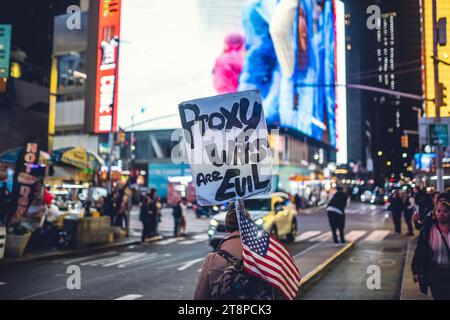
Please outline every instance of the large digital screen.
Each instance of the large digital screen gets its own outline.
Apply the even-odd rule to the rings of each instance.
[[[268,125],[291,128],[331,145],[336,146],[335,109],[336,101],[335,77],[335,34],[333,1],[329,0],[283,0],[279,1],[261,0],[248,2],[243,11],[243,23],[246,40],[246,57],[243,71],[240,80],[240,89],[259,88],[263,97],[263,103]]]
[[[208,0],[165,1],[161,0],[122,0],[120,55],[120,68],[118,125],[128,130],[134,125],[136,130],[170,129],[180,127],[177,106],[180,101],[249,89],[260,89],[268,126],[290,128],[336,148],[336,90],[335,9],[333,0]]]

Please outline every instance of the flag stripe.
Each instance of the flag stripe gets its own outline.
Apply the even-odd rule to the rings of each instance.
[[[292,289],[286,282],[286,281],[270,270],[271,269],[266,270],[267,268],[265,267],[253,260],[248,260],[246,261],[248,265],[251,265],[256,268],[262,273],[264,277],[263,280],[268,281],[276,280],[289,294],[291,296],[295,296],[297,291]]]
[[[243,259],[244,267],[247,271],[252,272],[258,277],[281,290],[288,299],[295,299],[300,285],[301,275],[293,258],[283,245],[276,239],[270,236],[268,232],[261,227],[257,225],[240,210],[238,215],[239,217],[239,224],[243,249]]]
[[[256,277],[266,281],[270,283],[269,284],[276,288],[280,290],[285,297],[291,300],[293,300],[293,297],[284,289],[283,288],[279,282],[275,280],[267,281],[263,274],[262,274],[260,270],[255,267],[248,265],[246,265],[245,268],[246,271],[250,274]]]
[[[297,273],[293,271],[291,266],[290,266],[285,263],[282,263],[280,264],[283,269],[289,276],[298,281],[300,281],[301,278],[300,277]],[[276,254],[276,253],[271,250],[269,250],[265,258],[270,260],[276,263],[279,259],[279,258]]]
[[[280,250],[280,251],[284,252],[284,255],[288,257],[292,263],[293,264],[295,265],[295,262],[288,251],[286,249],[278,240],[279,239],[272,238],[270,239],[274,241],[273,242],[274,246]]]
[[[291,277],[287,276],[285,270],[283,270],[282,266],[273,262],[268,259],[263,258],[256,255],[252,255],[251,252],[248,252],[248,249],[244,247],[244,254],[247,255],[251,256],[255,263],[259,263],[265,267],[273,270],[275,274],[280,273],[283,277],[282,276],[283,281],[287,283],[292,291],[296,291],[297,287],[296,283],[293,281]]]
[[[290,259],[286,259],[286,257],[283,253],[279,251],[274,247],[272,247],[270,251],[270,253],[271,253],[284,262],[290,269],[293,274],[298,276],[299,277],[300,277],[300,273],[295,263],[296,262],[292,263]]]
[[[285,255],[277,250],[274,246],[270,251],[269,249],[269,255],[270,253],[274,255],[278,258],[278,259],[283,261],[286,266],[290,269],[294,277],[299,279],[300,277],[300,272],[299,272],[297,267],[296,264],[291,262],[290,259],[286,259]]]
[[[276,274],[269,270],[265,270],[268,269],[260,264],[259,264],[254,261],[253,257],[250,258],[252,259],[245,260],[247,264],[254,267],[258,269],[262,275],[264,280],[271,282],[274,280],[281,286],[285,289],[286,292],[288,292],[290,297],[295,296],[296,293],[287,285],[287,283]]]

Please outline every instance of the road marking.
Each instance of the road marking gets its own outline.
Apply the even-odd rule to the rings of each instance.
[[[155,244],[160,245],[165,245],[177,242],[181,240],[184,240],[184,238],[171,238],[169,239],[164,240],[157,242],[155,242]]]
[[[313,238],[312,238],[308,240],[314,242],[319,241],[326,241],[330,239],[331,239],[332,235],[331,236],[331,231],[327,232],[323,234]]]
[[[135,300],[142,297],[144,295],[136,294],[129,294],[115,299],[113,300]]]
[[[203,256],[202,258],[199,258],[191,260],[186,262],[181,266],[178,268],[177,269],[178,271],[182,271],[187,269],[197,263],[204,260]]]
[[[140,263],[144,262],[148,262],[157,258],[159,254],[155,253],[151,253],[153,254],[148,254],[142,258],[140,259],[134,260],[120,264],[119,263],[118,268],[123,268],[131,265]]]
[[[8,284],[5,282],[0,282],[0,286]]]
[[[206,234],[202,234],[204,233],[200,234],[197,234],[192,237],[193,239],[202,240],[206,240],[210,237]]]
[[[135,260],[147,255],[147,253],[136,253],[136,254],[122,258],[112,262],[104,264],[103,267],[108,267],[118,265]]]
[[[113,257],[104,258],[102,259],[98,259],[90,261],[82,262],[81,265],[84,266],[100,266],[104,264],[112,262],[122,258],[126,256],[129,256],[134,254],[136,253],[130,252],[125,252]]]
[[[321,234],[321,231],[307,231],[299,235],[295,238],[295,242],[299,242],[310,238],[318,235]]]
[[[389,230],[375,230],[364,239],[363,241],[379,241],[383,240],[386,236],[390,234],[392,232]]]
[[[67,260],[64,261],[63,264],[72,264],[81,261],[86,260],[92,258],[96,258],[98,257],[110,255],[117,254],[117,251],[111,251],[109,252],[108,252],[100,254],[96,254],[83,257]],[[62,260],[56,260],[58,261],[54,261],[54,263],[60,262]]]
[[[352,241],[352,242],[357,240],[363,236],[368,232],[364,230],[352,230],[354,231],[350,231],[347,235],[346,233],[345,238],[348,241]]]

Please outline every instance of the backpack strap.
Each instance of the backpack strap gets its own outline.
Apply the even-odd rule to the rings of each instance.
[[[234,236],[227,237],[223,239],[220,241],[218,246],[216,247],[219,248],[220,248],[224,242],[225,242],[232,239],[239,238],[240,238],[240,235],[232,235]]]
[[[240,262],[242,260],[238,259],[228,252],[224,250],[221,249],[216,252],[216,253],[226,260],[228,263],[232,264],[236,264]]]

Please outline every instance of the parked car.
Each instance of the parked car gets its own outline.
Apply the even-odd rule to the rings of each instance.
[[[297,234],[298,228],[297,213],[295,207],[290,200],[288,194],[277,192],[271,194],[245,200],[245,206],[255,223],[260,226],[280,240],[293,241]],[[227,210],[224,210],[213,216],[210,222],[208,233],[211,246],[216,249],[221,240],[227,236],[225,229],[225,218]],[[232,202],[228,208],[235,207]]]
[[[220,208],[217,206],[201,206],[195,205],[195,214],[197,218],[202,218],[200,217],[204,216],[208,218],[218,213],[219,213]]]

